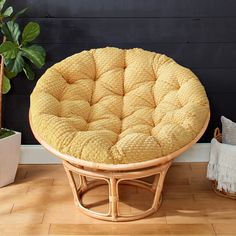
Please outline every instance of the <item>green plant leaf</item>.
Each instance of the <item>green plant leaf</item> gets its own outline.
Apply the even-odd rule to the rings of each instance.
[[[2,31],[3,33],[6,37],[8,41],[10,41],[18,43],[19,37],[20,35],[20,31],[18,23],[16,23],[12,21],[8,21],[8,22],[3,24],[2,27]]]
[[[19,51],[15,59],[7,60],[5,60],[5,64],[8,70],[12,71],[11,72],[16,74],[16,75],[22,71],[24,64],[24,60],[22,56],[22,52],[20,51]]]
[[[8,59],[12,59],[16,58],[17,54],[19,50],[18,46],[17,44],[10,41],[5,41],[7,42],[3,42],[0,46],[0,55],[1,53],[4,57],[4,58]]]
[[[4,75],[3,78],[2,93],[4,94],[8,93],[11,88],[11,86],[9,78]]]
[[[4,75],[5,75],[10,79],[14,78],[14,76],[15,78],[17,74],[10,71],[5,67],[4,68]]]
[[[27,63],[25,63],[23,69],[24,72],[26,76],[29,80],[34,80],[35,76],[35,75],[31,68],[30,67]]]
[[[4,17],[8,17],[11,16],[12,12],[13,14],[13,7],[9,6],[11,7],[9,7],[4,11],[3,15]]]
[[[16,133],[15,132],[11,130],[2,128],[0,128],[0,139],[2,139],[12,135]]]
[[[45,63],[45,58],[46,54],[44,49],[40,46],[36,45],[34,45],[27,47],[23,47],[22,49],[23,53],[23,57],[24,56],[30,60],[37,68],[41,68]]]
[[[33,22],[29,22],[25,27],[22,34],[22,44],[24,44],[28,42],[32,42],[40,33],[40,27],[38,23]]]
[[[25,8],[21,10],[15,14],[12,18],[13,22],[14,21],[20,16],[26,12],[28,8]]]
[[[2,10],[6,1],[7,0],[0,0],[0,12]]]

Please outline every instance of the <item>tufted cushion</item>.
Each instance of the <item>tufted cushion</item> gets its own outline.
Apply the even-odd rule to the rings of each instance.
[[[39,80],[31,96],[31,106],[30,110],[33,130],[45,141],[51,146],[62,153],[70,155],[85,160],[100,163],[124,164],[144,161],[164,156],[177,150],[189,143],[197,136],[207,119],[209,112],[209,105],[205,90],[197,78],[190,70],[179,65],[167,56],[139,49],[124,50],[116,48],[102,48],[78,53],[52,66]]]

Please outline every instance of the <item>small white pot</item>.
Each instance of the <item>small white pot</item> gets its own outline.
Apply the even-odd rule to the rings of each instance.
[[[0,187],[2,187],[9,184],[14,182],[18,165],[19,163],[20,155],[21,137],[21,133],[17,132],[15,132],[15,134],[2,139],[0,139]]]

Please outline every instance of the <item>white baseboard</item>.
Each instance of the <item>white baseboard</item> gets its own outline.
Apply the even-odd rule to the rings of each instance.
[[[57,164],[61,163],[60,159],[54,156],[46,150],[40,145],[22,145],[21,148],[21,155],[20,164]],[[175,162],[208,162],[209,160],[210,143],[197,143],[190,149],[175,159]]]
[[[41,145],[22,145],[21,148],[21,153],[20,164],[56,164],[61,163],[61,160],[49,152]]]

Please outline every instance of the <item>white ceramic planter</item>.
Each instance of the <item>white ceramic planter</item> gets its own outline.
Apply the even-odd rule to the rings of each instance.
[[[17,132],[15,132],[15,134],[2,139],[0,139],[0,187],[2,187],[11,183],[14,182],[18,165],[19,164],[20,154],[21,137],[21,133]]]

